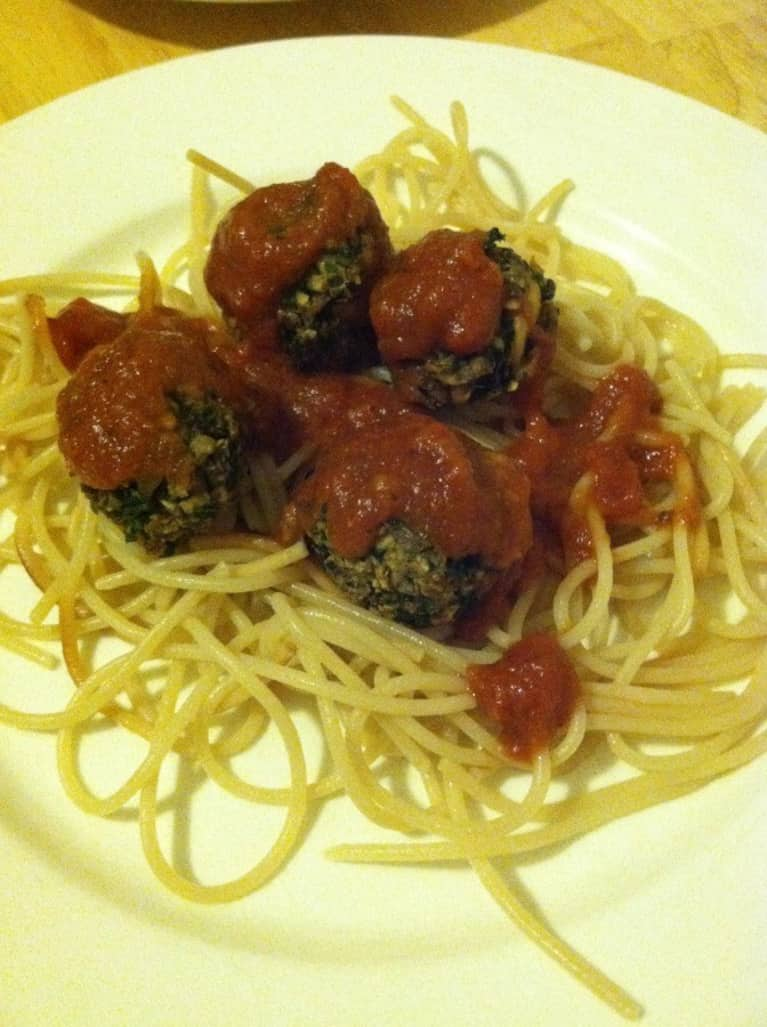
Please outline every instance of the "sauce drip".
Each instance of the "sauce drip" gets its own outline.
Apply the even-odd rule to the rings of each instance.
[[[471,664],[466,673],[469,688],[482,712],[500,726],[500,743],[511,758],[528,764],[537,753],[551,747],[570,721],[581,693],[580,682],[570,659],[554,636],[537,632],[522,639],[510,647],[498,661],[489,665]]]
[[[593,503],[608,525],[638,526],[655,524],[660,520],[649,498],[649,488],[660,483],[673,484],[679,460],[685,459],[682,438],[662,428],[659,418],[661,398],[653,382],[642,370],[630,365],[621,365],[599,382],[582,413],[564,421],[550,421],[533,401],[525,408],[525,430],[509,445],[509,452],[531,480],[532,511],[544,538],[558,537],[570,566],[592,555],[592,544],[586,518],[589,503]],[[678,514],[692,524],[697,516],[697,497],[687,494],[677,501]],[[587,476],[586,486],[574,494],[575,485]]]

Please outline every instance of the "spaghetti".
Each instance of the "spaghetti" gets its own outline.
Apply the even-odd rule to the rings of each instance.
[[[500,229],[513,247],[556,279],[561,322],[549,389],[552,409],[565,409],[574,390],[590,393],[619,364],[635,364],[653,379],[663,400],[662,428],[682,438],[689,463],[657,501],[658,523],[612,534],[594,506],[586,514],[593,551],[570,569],[536,578],[475,649],[392,623],[345,600],[310,560],[303,540],[283,547],[270,537],[294,475],[308,454],[299,452],[278,463],[266,453],[251,457],[240,513],[247,529],[197,537],[185,552],[152,560],[94,512],[67,473],[56,443],[55,399],[68,379],[51,341],[46,316],[72,293],[122,293],[147,308],[162,301],[189,312],[216,314],[202,282],[206,248],[216,217],[207,186],[211,175],[245,192],[249,182],[192,152],[192,225],[189,238],[158,273],[144,257],[137,276],[68,273],[0,283],[2,509],[12,527],[0,547],[4,567],[21,563],[41,593],[26,621],[0,614],[0,644],[47,669],[57,642],[76,689],[61,712],[39,713],[0,706],[0,721],[23,729],[56,732],[60,778],[69,798],[87,812],[107,817],[135,800],[147,863],[163,884],[184,898],[203,903],[234,901],[254,891],[280,870],[300,842],[311,812],[329,796],[344,794],[375,824],[417,837],[394,844],[337,844],[328,856],[350,862],[466,862],[517,927],[628,1019],[640,1016],[639,1005],[529,912],[499,860],[567,843],[602,824],[688,792],[764,753],[767,700],[767,429],[748,433],[763,407],[764,389],[722,381],[726,372],[767,368],[765,356],[720,354],[694,321],[639,294],[618,262],[566,240],[552,216],[572,186],[563,182],[525,214],[508,205],[489,187],[470,148],[465,112],[452,106],[452,139],[396,100],[409,126],[355,170],[360,181],[373,192],[398,249],[441,227]],[[526,765],[509,759],[466,687],[467,666],[492,664],[518,640],[536,632],[556,633],[581,681],[582,696],[562,738]],[[233,797],[277,811],[272,844],[246,873],[229,882],[205,884],[182,871],[164,849],[157,830],[160,770],[173,753]],[[77,755],[92,723],[105,718],[146,742],[143,756],[110,795],[96,795],[81,776]],[[267,737],[280,740],[282,783],[256,781],[238,772],[238,756],[258,748]],[[495,400],[452,418],[457,427],[489,449],[503,446]],[[310,770],[296,706],[309,704],[322,731],[328,767]],[[582,782],[596,751],[610,753],[621,769],[616,779],[589,789]],[[394,761],[409,768],[416,785],[410,795],[392,788],[384,770]],[[681,497],[694,488],[700,499],[699,517],[675,516]]]

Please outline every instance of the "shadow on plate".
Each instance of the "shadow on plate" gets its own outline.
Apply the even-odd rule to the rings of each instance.
[[[452,10],[450,4],[405,4],[400,0],[380,0],[373,6],[358,0],[343,3],[338,0],[303,0],[287,3],[202,3],[166,0],[72,0],[76,5],[100,19],[157,39],[200,49],[213,49],[250,42],[310,36],[356,34],[412,34],[455,38],[514,17],[537,5],[540,0],[479,0]]]

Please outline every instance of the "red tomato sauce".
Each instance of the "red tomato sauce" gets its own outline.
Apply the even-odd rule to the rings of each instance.
[[[571,719],[581,693],[580,681],[570,659],[554,636],[542,633],[529,635],[510,647],[497,662],[487,665],[471,664],[466,672],[469,689],[476,699],[479,710],[499,726],[501,744],[509,756],[521,762],[530,762],[537,753],[551,747],[562,733]]]
[[[276,352],[251,353],[243,362],[238,356],[234,369],[247,388],[268,396],[276,412],[275,427],[270,436],[271,450],[278,460],[284,459],[301,446],[308,444],[326,447],[344,434],[375,424],[382,420],[408,411],[412,408],[388,384],[358,375],[329,372],[310,374],[303,374],[295,370],[286,356]]]
[[[592,542],[586,519],[587,504],[593,503],[608,525],[652,525],[658,521],[647,491],[654,483],[671,483],[684,450],[681,438],[660,426],[661,399],[653,382],[643,371],[631,365],[621,365],[599,382],[582,414],[560,422],[550,420],[533,404],[529,404],[524,430],[509,446],[509,452],[531,480],[532,513],[544,529],[560,537],[567,562],[571,565],[592,555]],[[678,510],[692,524],[698,512],[695,496],[684,496]],[[586,475],[590,476],[588,488],[573,502],[573,487]]]
[[[57,316],[47,319],[53,345],[64,366],[70,371],[74,371],[87,353],[97,345],[112,341],[124,330],[128,320],[128,315],[114,311],[83,298],[76,298],[63,308]]]

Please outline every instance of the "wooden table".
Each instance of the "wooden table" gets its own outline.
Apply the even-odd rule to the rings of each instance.
[[[393,33],[435,35],[488,41],[570,56],[643,78],[702,101],[767,131],[767,6],[763,0],[536,0],[302,0],[291,3],[208,3],[161,0],[0,0],[0,123],[63,94],[118,73],[193,52],[242,43],[302,36],[359,33]]]

